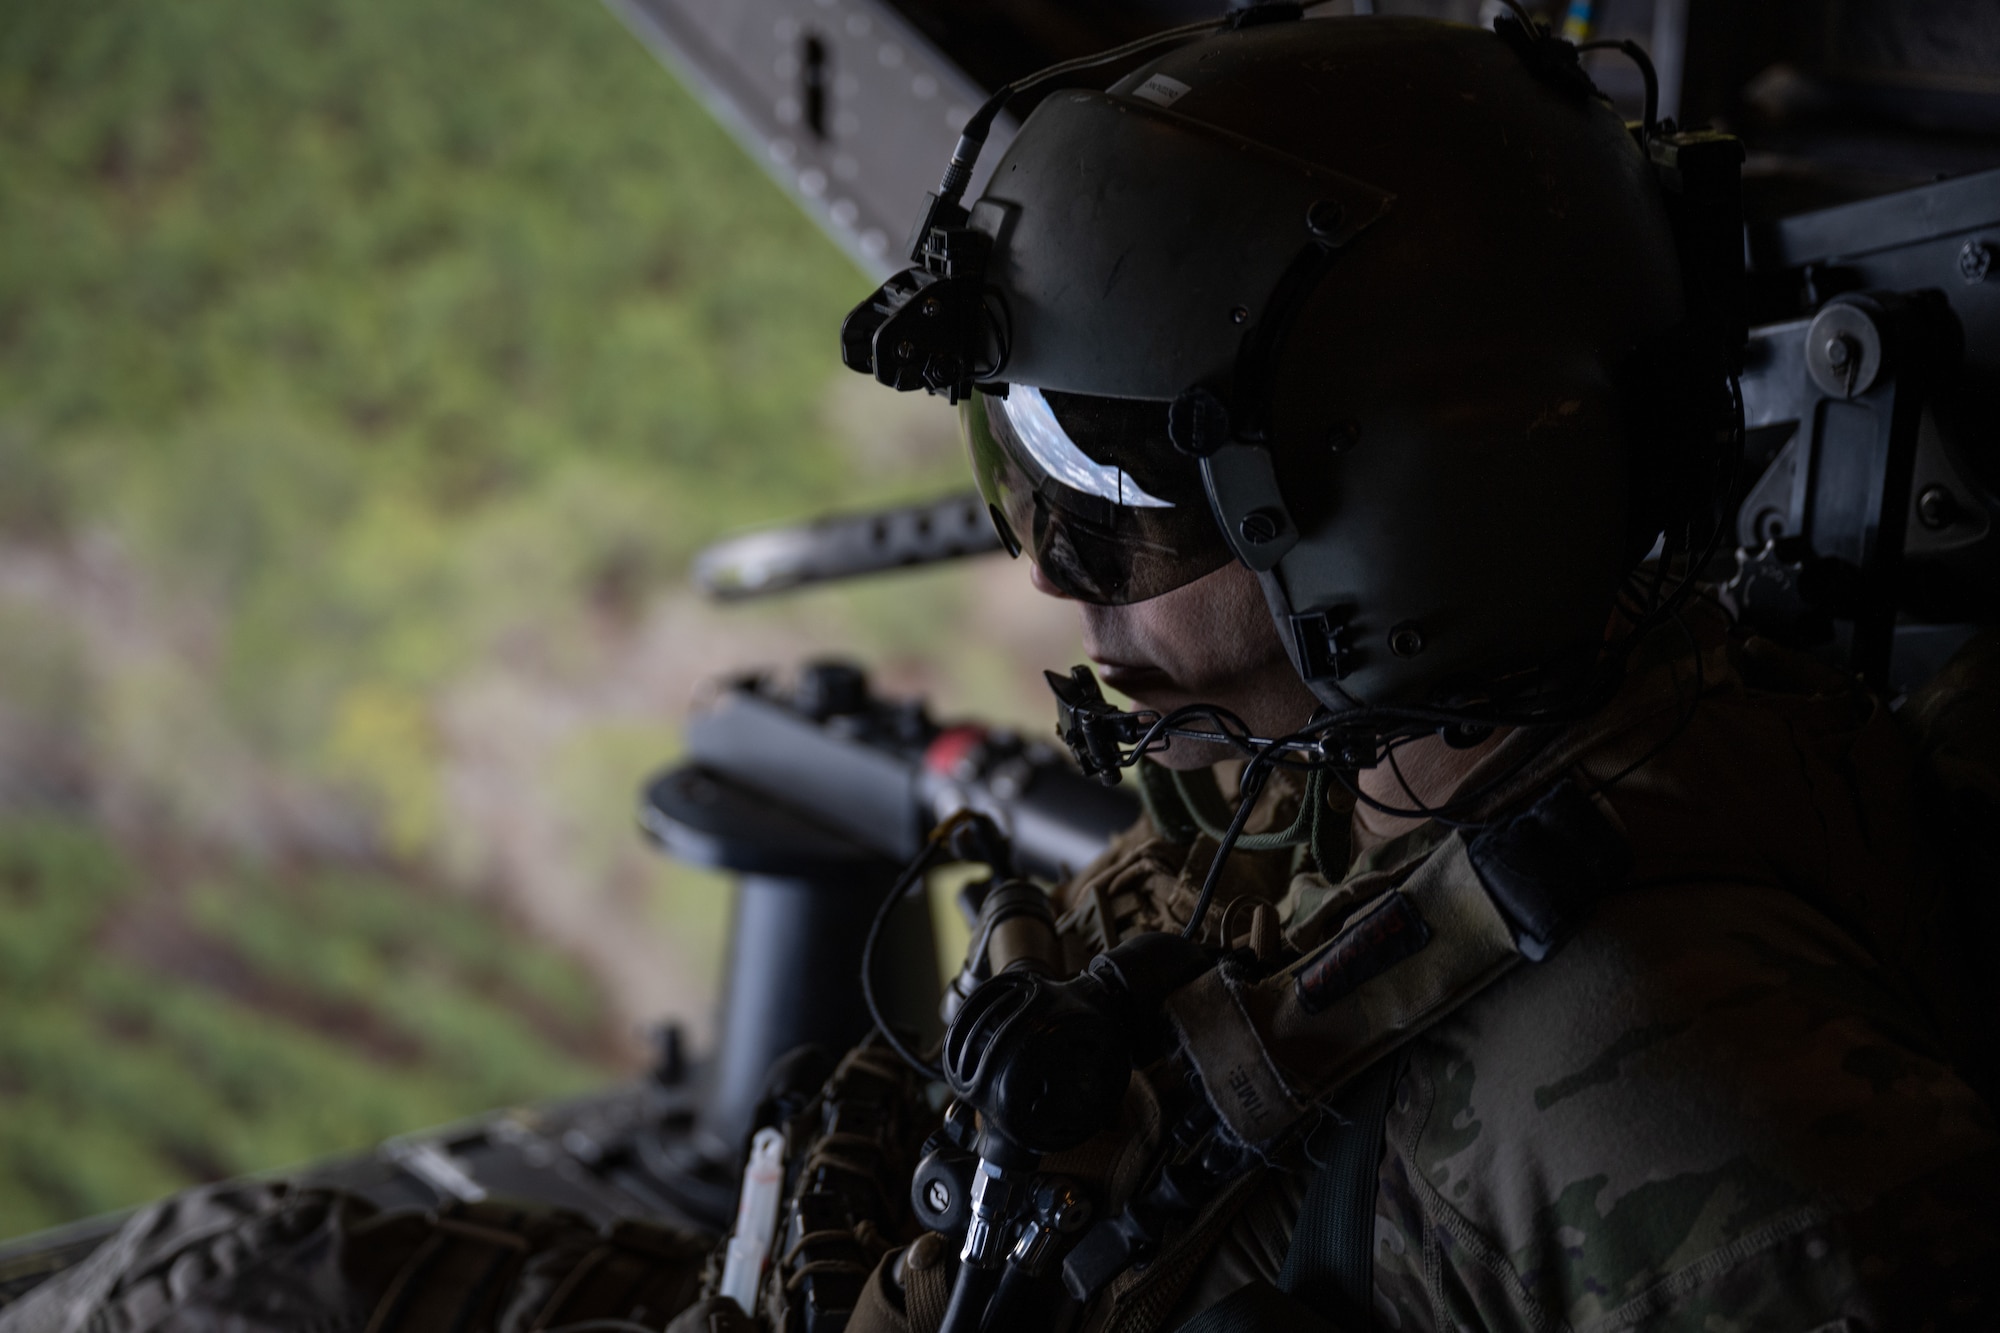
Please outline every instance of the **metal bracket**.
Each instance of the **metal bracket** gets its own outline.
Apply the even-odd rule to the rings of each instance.
[[[983,274],[992,239],[975,228],[936,226],[923,233],[919,246],[923,264],[894,275],[848,315],[840,331],[843,364],[903,393],[920,387],[933,394],[945,394],[953,405],[970,395],[974,380],[999,368],[978,365],[991,351],[986,342]]]
[[[1284,502],[1270,453],[1260,445],[1237,442],[1222,446],[1201,460],[1202,475],[1214,515],[1228,543],[1247,567],[1261,574],[1273,568],[1298,541],[1300,534]]]
[[[1340,680],[1353,670],[1355,651],[1352,645],[1344,607],[1331,610],[1289,616],[1295,661],[1306,681]]]
[[[1045,678],[1058,702],[1058,734],[1085,776],[1097,778],[1108,786],[1118,784],[1125,758],[1121,747],[1137,742],[1147,726],[1143,719],[1118,709],[1105,699],[1096,677],[1088,666],[1079,665],[1067,676],[1045,670]]]
[[[1844,622],[1850,629],[1846,655],[1849,666],[1876,687],[1887,687],[1915,463],[1928,378],[1952,360],[1957,322],[1936,292],[1858,294],[1834,299],[1813,318],[1766,330],[1761,376],[1777,383],[1757,384],[1758,370],[1746,375],[1746,399],[1771,405],[1747,421],[1752,427],[1796,418],[1800,431],[1753,489],[1742,510],[1751,531],[1740,531],[1739,571],[1726,589],[1748,622],[1793,637],[1804,627]]]

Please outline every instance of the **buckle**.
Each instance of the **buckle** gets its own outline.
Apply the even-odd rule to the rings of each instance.
[[[1289,619],[1295,653],[1303,678],[1309,681],[1342,679],[1355,668],[1354,654],[1347,618],[1350,613],[1343,607],[1329,610],[1291,615]]]

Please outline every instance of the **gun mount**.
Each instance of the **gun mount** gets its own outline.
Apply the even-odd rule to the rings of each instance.
[[[986,814],[1007,834],[1020,869],[1054,879],[1080,867],[1138,815],[1136,801],[1083,778],[1052,747],[1026,743],[1005,729],[935,723],[919,702],[878,699],[861,670],[840,662],[808,664],[789,691],[760,676],[739,679],[688,727],[689,759],[648,781],[641,804],[641,824],[671,856],[739,875],[716,1057],[704,1075],[703,1150],[733,1163],[773,1061],[796,1046],[819,1043],[840,1050],[868,1032],[870,1021],[857,976],[864,936],[881,897],[939,820],[963,808]],[[911,1029],[934,1036],[939,982],[926,899],[918,898],[890,926],[887,1006]]]
[[[1135,800],[1082,777],[1052,747],[1031,743],[1000,727],[933,721],[921,701],[881,698],[858,667],[825,661],[805,666],[789,689],[764,676],[735,679],[688,725],[688,757],[645,782],[637,808],[641,827],[669,856],[736,875],[724,989],[713,1052],[693,1059],[677,1026],[657,1028],[653,1068],[637,1081],[571,1101],[504,1110],[392,1140],[371,1152],[324,1161],[290,1173],[294,1178],[351,1190],[384,1207],[429,1207],[491,1195],[535,1200],[572,1210],[601,1223],[637,1217],[710,1233],[726,1228],[734,1209],[740,1157],[774,1060],[805,1044],[843,1050],[864,1036],[871,1021],[857,980],[863,940],[877,906],[934,822],[958,809],[977,809],[1010,833],[1020,869],[1052,878],[1080,866],[1138,816]],[[940,985],[927,901],[919,897],[890,925],[887,1005],[913,1028],[936,1032]],[[123,1222],[121,1213],[0,1244],[0,1307],[88,1255]]]

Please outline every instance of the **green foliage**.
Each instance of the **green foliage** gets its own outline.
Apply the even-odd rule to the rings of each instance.
[[[0,1237],[144,1200],[187,1183],[370,1146],[384,1137],[512,1101],[578,1092],[607,1077],[599,996],[578,967],[541,949],[476,904],[348,873],[288,878],[250,873],[210,881],[183,900],[146,884],[97,834],[65,820],[0,820],[0,1114]]]
[[[606,1003],[571,959],[434,882],[489,874],[453,860],[482,830],[452,828],[442,796],[441,700],[493,662],[584,692],[606,642],[715,535],[753,522],[927,493],[963,480],[929,423],[881,429],[879,396],[832,392],[838,318],[868,285],[595,0],[403,0],[399,4],[289,5],[257,0],[9,0],[0,14],[0,557],[112,553],[69,584],[0,579],[0,799],[48,753],[122,785],[124,854],[98,828],[0,811],[0,1236],[145,1199],[198,1178],[285,1165],[518,1098],[555,1096],[605,1076]],[[577,877],[638,898],[711,970],[728,900],[713,878],[679,868],[631,871],[630,785],[674,746],[670,727],[592,725],[550,760],[547,804],[576,826]],[[965,599],[953,575],[834,594],[814,615],[906,662],[934,650]],[[264,872],[214,846],[283,847],[247,820],[309,806],[320,823],[360,832],[409,882],[314,868]],[[214,870],[190,883],[138,873],[155,854]],[[810,620],[783,606],[738,623]]]
[[[12,1000],[23,1000],[53,985],[77,954],[89,946],[92,932],[106,909],[129,891],[124,870],[109,849],[80,830],[58,825],[27,823],[0,844],[0,909],[6,913],[7,930],[0,931],[0,993]]]
[[[588,0],[495,0],[471,10],[447,0],[356,6],[17,0],[0,30],[0,457],[31,493],[0,503],[0,522],[19,532],[65,518],[108,526],[150,566],[227,602],[215,677],[257,743],[339,774],[335,735],[349,687],[422,692],[525,635],[554,652],[585,632],[578,617],[678,575],[689,552],[727,528],[881,494],[881,478],[858,472],[828,440],[822,407],[840,314],[866,284],[604,10]],[[943,459],[897,484],[921,490],[956,470]]]
[[[699,464],[709,478],[805,493],[789,456],[727,447],[804,424],[822,377],[797,373],[831,351],[830,330],[857,280],[723,135],[596,6],[569,0],[504,0],[472,10],[440,0],[393,6],[299,7],[228,0],[164,7],[129,0],[25,0],[11,7],[0,73],[7,241],[0,296],[8,315],[8,371],[46,422],[67,428],[158,427],[264,396],[282,410],[352,430],[432,503],[449,506],[524,484],[571,457]]]

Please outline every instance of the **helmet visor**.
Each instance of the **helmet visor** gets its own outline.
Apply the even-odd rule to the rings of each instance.
[[[1061,393],[1015,384],[1004,398],[975,392],[960,406],[960,419],[978,487],[1008,551],[1028,553],[1052,585],[1071,598],[1104,606],[1137,602],[1169,592],[1225,565],[1233,556],[1212,518],[1196,462],[1176,450],[1167,435],[1167,403]]]

